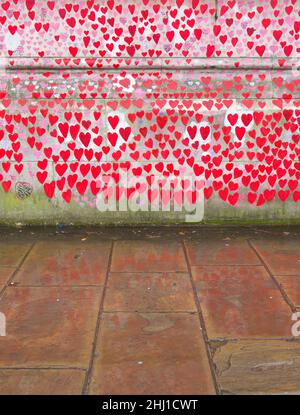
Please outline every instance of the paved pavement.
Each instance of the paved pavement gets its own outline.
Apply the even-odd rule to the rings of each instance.
[[[300,330],[291,315],[300,309],[300,228],[250,228],[178,227],[173,228],[134,228],[43,230],[34,229],[13,231],[3,228],[0,233],[0,314],[6,318],[6,336],[0,337],[0,394],[270,394],[300,394]]]

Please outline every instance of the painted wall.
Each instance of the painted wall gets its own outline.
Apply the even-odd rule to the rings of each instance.
[[[204,220],[298,220],[300,216],[300,160],[300,9],[298,0],[218,0],[132,0],[84,1],[8,0],[0,3],[0,222],[80,223],[202,220],[201,207],[204,202]],[[186,213],[198,207],[199,217],[187,218]]]

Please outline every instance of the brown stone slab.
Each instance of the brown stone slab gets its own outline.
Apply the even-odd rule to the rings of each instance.
[[[115,243],[112,260],[111,272],[153,272],[176,271],[187,271],[187,267],[182,246],[179,242],[159,241],[154,242],[145,240],[119,241]]]
[[[265,340],[263,341],[245,341],[229,342],[219,347],[216,351],[213,358],[215,365],[218,384],[223,393],[232,394],[300,394],[300,341],[272,340]]]
[[[278,281],[289,298],[294,305],[298,308],[300,308],[300,274],[298,275],[289,276],[285,275],[275,276],[276,280]]]
[[[197,314],[177,313],[170,314],[151,313],[147,314],[127,313],[105,313],[101,325],[101,333],[98,341],[90,388],[90,394],[211,394],[215,393],[205,347],[200,330]]]
[[[291,310],[284,300],[279,289],[263,267],[255,266],[204,266],[202,267],[192,267],[192,272],[204,317],[209,338],[272,337],[291,337]]]
[[[31,244],[25,242],[21,243],[6,241],[1,241],[0,244],[0,266],[13,267],[17,267],[20,263],[30,248]]]
[[[245,240],[233,240],[231,241],[215,239],[201,239],[203,240],[186,242],[186,247],[189,259],[191,265],[234,265],[259,265],[260,262],[256,254]]]
[[[40,242],[35,245],[28,257],[13,280],[20,285],[46,286],[57,285],[71,286],[90,285],[103,285],[107,271],[111,242],[95,242],[80,242],[82,241],[74,242],[69,240],[65,241],[60,241]]]
[[[11,277],[12,275],[15,270],[15,268],[1,268],[0,266],[0,291],[3,287],[8,281]]]
[[[100,302],[102,288],[61,288],[47,287],[47,289],[38,287],[31,288],[19,287],[8,287],[0,301],[0,311],[6,315],[6,337],[1,337],[0,346],[0,367],[42,367],[61,366],[87,368],[92,348]]]
[[[266,240],[252,241],[252,244],[261,256],[268,266],[274,275],[291,275],[300,274],[300,245],[299,240],[286,240],[282,238],[281,239],[277,238],[272,240]]]
[[[166,273],[111,273],[108,280],[108,285],[106,291],[104,307],[104,311],[186,311],[196,311],[193,292],[189,274],[185,273]]]
[[[32,370],[28,369],[14,369],[10,370],[0,369],[0,395],[78,395],[82,393],[83,384],[85,376],[85,371],[81,370],[60,370],[52,369],[42,370],[36,369]]]

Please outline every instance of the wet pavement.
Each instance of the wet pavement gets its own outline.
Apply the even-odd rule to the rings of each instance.
[[[292,314],[300,310],[300,227],[191,227],[69,228],[58,230],[54,228],[0,229],[0,312],[6,317],[6,336],[0,336],[0,394],[300,394],[300,324],[292,320]]]

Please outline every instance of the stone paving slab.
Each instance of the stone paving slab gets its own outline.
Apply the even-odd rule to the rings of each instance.
[[[291,333],[291,310],[283,298],[277,286],[262,266],[215,266],[192,267],[192,273],[205,321],[209,339],[223,338],[274,337],[289,337]]]
[[[3,267],[3,266],[8,267],[16,267],[20,264],[23,259],[25,255],[29,250],[31,246],[31,244],[26,242],[20,243],[9,243],[9,244],[3,241],[0,241],[0,266]]]
[[[16,370],[0,369],[0,395],[77,395],[81,394],[82,389],[85,376],[85,371],[81,370],[71,370],[65,369],[61,370],[53,369],[38,369],[40,370],[26,369]]]
[[[181,244],[177,242],[159,241],[156,242],[152,241],[147,240],[143,241],[116,241],[114,249],[114,253],[112,261],[111,271],[116,272],[153,272],[176,271],[187,271],[187,266],[184,255],[183,249]]]
[[[213,360],[216,368],[217,380],[223,393],[232,394],[300,394],[300,381],[299,377],[300,365],[300,341],[272,340],[265,340],[263,341],[246,341],[228,342],[219,346],[215,352]]]
[[[197,311],[191,284],[189,274],[185,273],[165,272],[163,273],[111,273],[109,276],[105,299],[104,308],[105,311],[158,311],[162,312],[179,311]]]
[[[131,313],[114,313],[105,314],[102,323],[102,333],[97,344],[96,357],[94,364],[90,393],[95,394],[214,394],[215,392],[204,343],[199,327],[199,322],[196,314],[178,313],[174,314],[146,313],[141,314]]]
[[[78,242],[71,241],[67,243],[62,241],[40,242],[35,245],[20,270],[14,278],[14,282],[19,285],[26,286],[45,286],[58,285],[69,286],[92,285],[103,285],[107,271],[111,242],[107,241],[98,241],[93,243],[82,241],[78,238]]]
[[[37,367],[71,367],[86,368],[89,362],[102,290],[101,288],[42,288],[38,287],[32,288],[8,287],[0,301],[0,311],[6,315],[6,327],[7,335],[1,338],[0,345],[0,367]]]
[[[270,269],[271,272],[275,275],[291,275],[300,274],[300,247],[299,240],[289,240],[281,238],[276,239],[268,240],[262,240],[252,241],[252,244]]]
[[[261,263],[251,248],[245,240],[224,240],[220,240],[217,238],[210,238],[212,239],[203,238],[202,240],[196,241],[190,241],[186,243],[187,251],[191,265],[224,265],[222,264],[231,265],[256,265]]]

